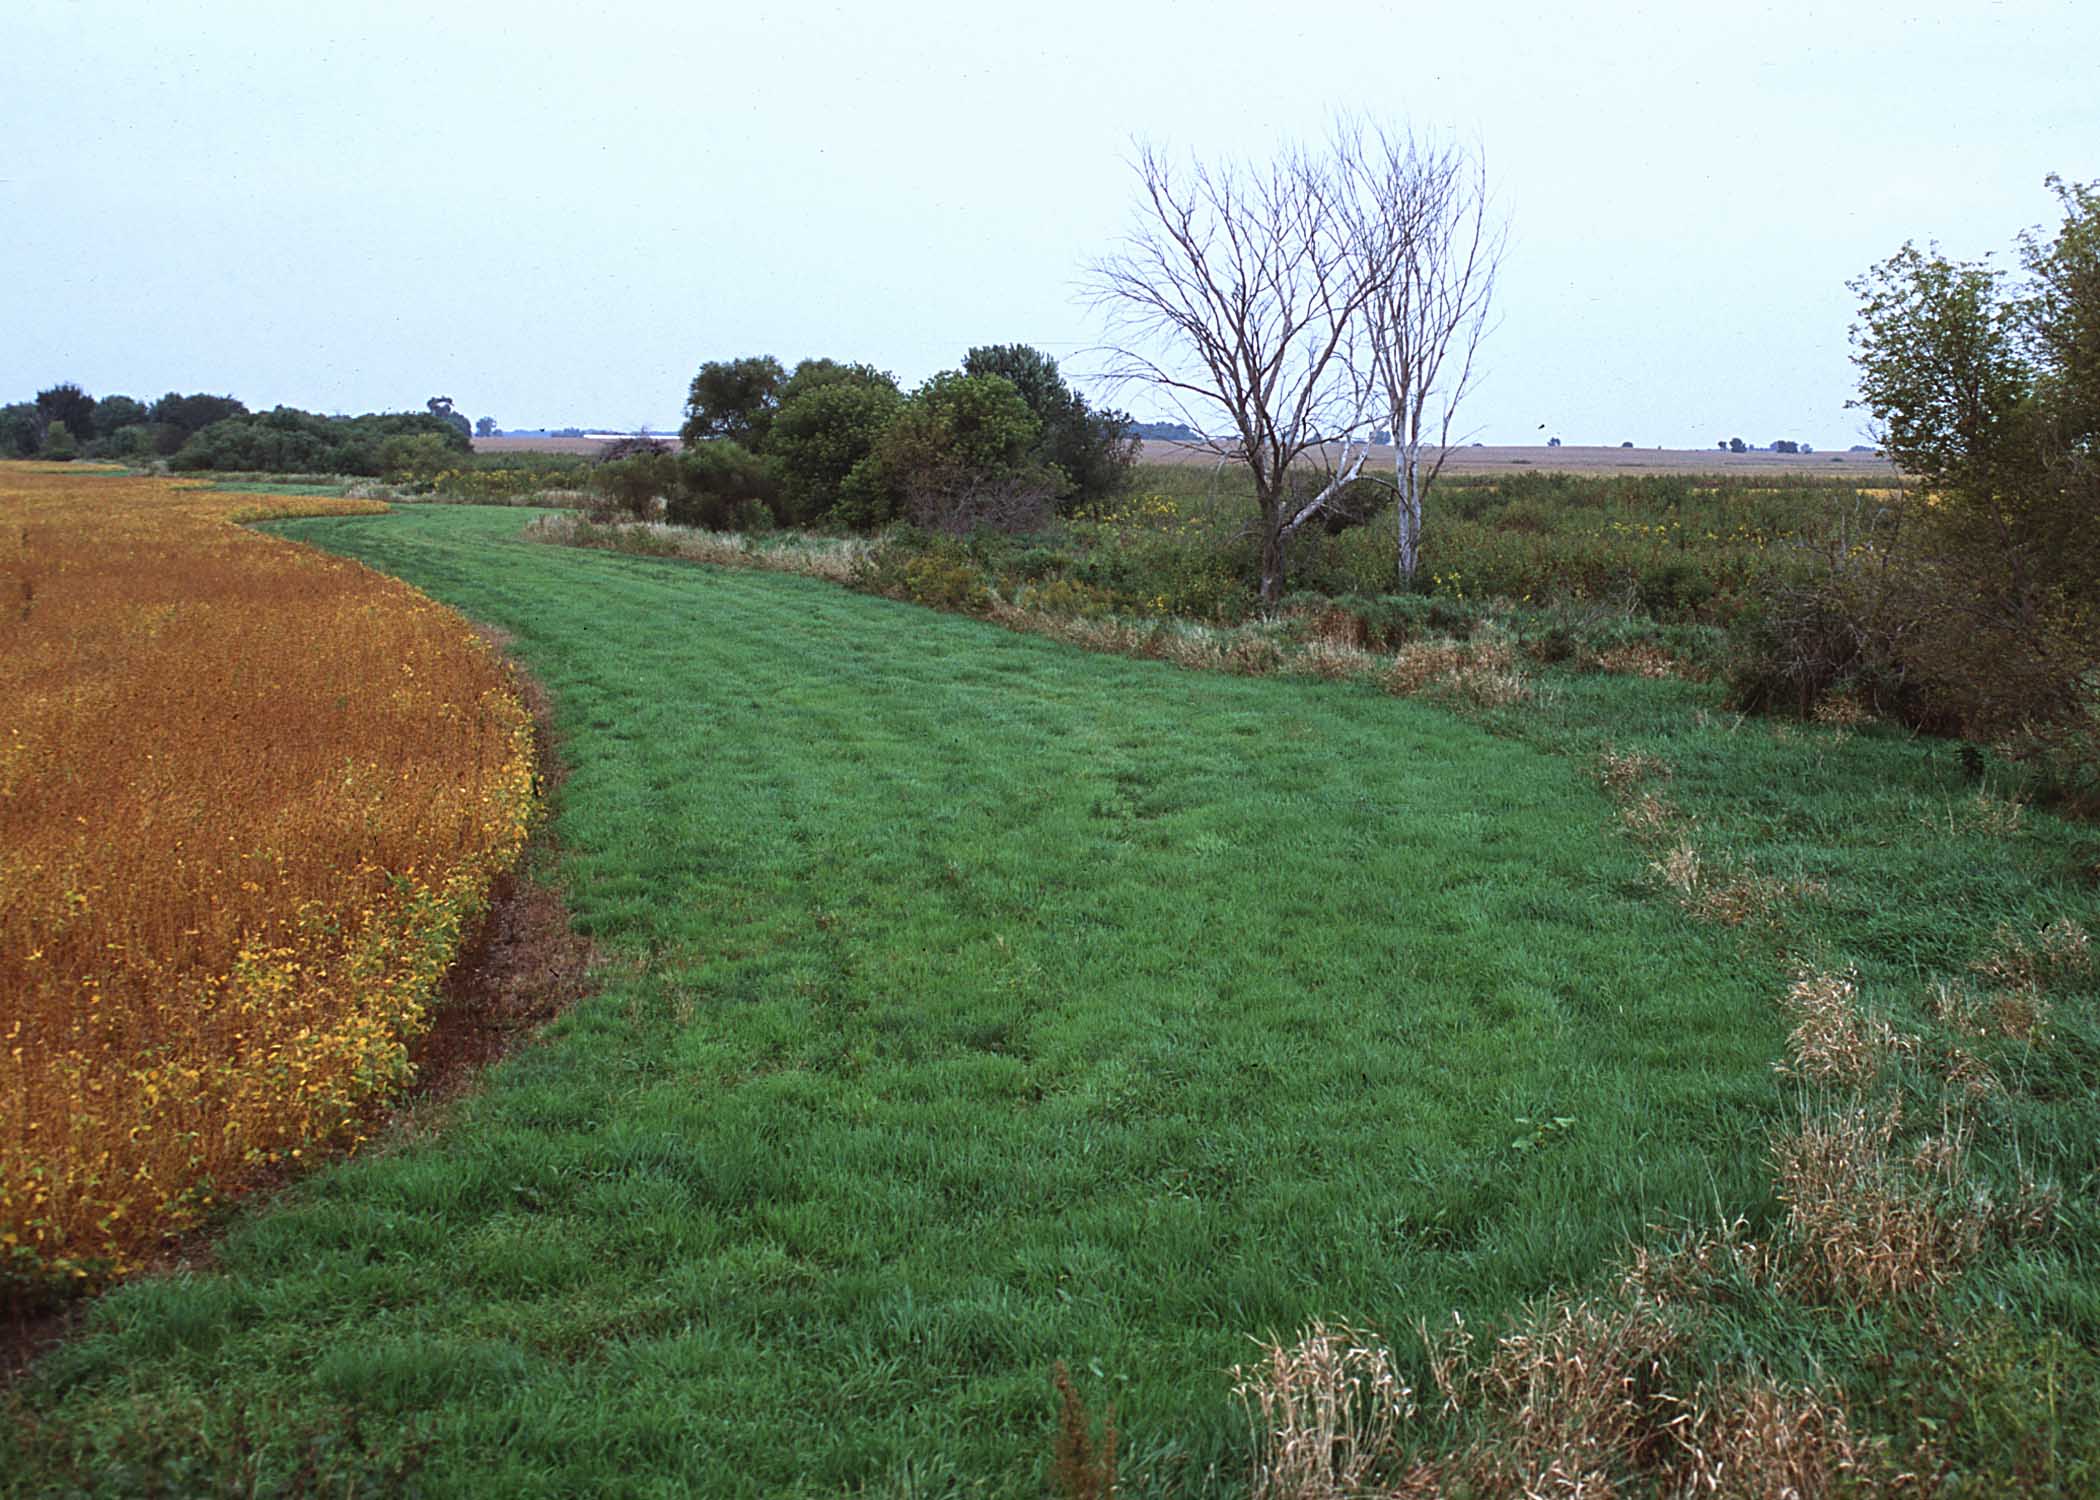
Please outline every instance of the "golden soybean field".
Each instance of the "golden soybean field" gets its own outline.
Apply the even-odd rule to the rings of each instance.
[[[128,1270],[245,1174],[323,1143],[354,1142],[361,1105],[403,1082],[435,988],[494,878],[523,847],[533,800],[532,726],[499,658],[454,614],[393,579],[234,524],[275,515],[384,510],[378,503],[216,494],[175,482],[48,466],[0,464],[0,1282],[95,1278]]]

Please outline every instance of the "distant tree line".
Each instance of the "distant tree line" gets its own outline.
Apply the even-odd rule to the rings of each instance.
[[[1765,451],[1782,454],[1811,454],[1815,451],[1811,444],[1795,440],[1779,439],[1771,442]],[[1756,450],[1739,437],[1717,441],[1717,447],[1721,450],[1740,454]]]
[[[173,471],[232,470],[376,475],[425,469],[471,451],[470,419],[454,410],[450,397],[432,397],[424,411],[326,416],[285,406],[257,414],[231,395],[168,393],[150,404],[122,394],[95,398],[75,383],[60,383],[38,393],[34,400],[0,406],[0,458],[83,459],[140,463],[164,460]]]
[[[168,393],[150,404],[122,394],[96,399],[75,383],[60,383],[37,393],[34,400],[0,406],[0,457],[55,459],[147,459],[173,456],[194,435],[217,421],[246,414],[249,408],[231,396]]]
[[[1116,492],[1125,484],[1139,444],[1127,414],[1094,408],[1062,378],[1055,360],[1026,345],[972,347],[959,368],[938,373],[907,394],[886,370],[827,358],[804,359],[791,371],[769,354],[702,364],[689,387],[680,453],[653,446],[607,457],[600,486],[621,505],[639,511],[660,496],[672,521],[715,528],[824,524],[867,532],[900,520],[942,530],[964,531],[987,525],[1015,531]]]

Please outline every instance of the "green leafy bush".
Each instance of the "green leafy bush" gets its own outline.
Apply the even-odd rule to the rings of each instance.
[[[877,529],[901,517],[923,528],[961,535],[982,526],[1011,531],[1033,529],[1046,519],[1056,495],[1066,486],[1063,476],[1037,462],[1032,454],[1042,426],[1014,385],[1002,376],[941,372],[919,387],[883,428],[867,458],[844,487],[832,516],[840,523],[861,530]]]
[[[715,530],[728,530],[770,525],[783,488],[777,466],[728,438],[689,443],[677,458],[678,482],[667,498],[666,519],[673,524]]]
[[[878,440],[904,402],[894,384],[872,379],[839,379],[801,391],[782,403],[772,422],[765,452],[778,463],[780,491],[776,514],[783,525],[805,525],[823,518],[839,506],[847,477],[872,453]],[[863,483],[839,522],[872,530],[889,518],[868,515],[873,490]]]
[[[598,508],[619,516],[644,520],[654,518],[660,502],[679,492],[682,474],[678,458],[667,450],[643,451],[597,465],[591,476],[592,489],[603,504]]]

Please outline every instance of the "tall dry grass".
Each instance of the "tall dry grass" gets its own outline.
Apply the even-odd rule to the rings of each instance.
[[[0,996],[0,1279],[91,1278],[128,1269],[253,1169],[354,1133],[361,1104],[402,1081],[433,990],[494,875],[522,846],[532,799],[531,724],[498,658],[454,615],[395,580],[230,523],[275,514],[384,510],[376,503],[218,495],[159,480],[7,464],[0,477]]]

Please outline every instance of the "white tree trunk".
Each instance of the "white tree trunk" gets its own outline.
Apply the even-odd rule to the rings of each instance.
[[[1419,542],[1422,520],[1422,500],[1420,486],[1419,439],[1396,443],[1394,461],[1396,494],[1396,551],[1398,578],[1401,591],[1408,591],[1412,586],[1417,572]]]

